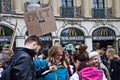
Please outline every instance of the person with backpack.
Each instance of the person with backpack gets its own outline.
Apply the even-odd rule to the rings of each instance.
[[[86,51],[87,47],[87,45],[81,43],[81,44],[76,45],[79,46],[77,51],[73,54],[74,63],[75,67],[75,71],[70,78],[70,80],[82,80],[81,78],[81,74],[80,76],[79,71],[85,67],[87,67],[87,64],[86,64],[89,60],[88,52]]]
[[[89,57],[91,56],[87,54],[90,54],[86,51],[87,47],[88,46],[83,45],[85,46],[81,46],[79,50],[80,50],[79,53],[75,53],[74,58],[76,67],[76,71],[70,78],[70,80],[107,80],[105,77],[105,76],[102,70],[98,69],[95,65],[97,65],[96,63],[94,66],[94,62],[88,59],[91,59]],[[93,57],[92,55],[91,57]]]
[[[39,51],[41,48],[41,43],[39,39],[36,35],[30,35],[32,36],[28,36],[28,37],[25,41],[24,47],[19,47],[15,49],[14,54],[10,60],[7,67],[6,68],[3,72],[1,77],[0,80],[36,80],[36,72],[34,68],[33,59],[34,55],[39,52]]]
[[[109,65],[109,69],[111,80],[120,80],[120,58],[117,54],[114,48],[109,48],[109,50],[108,48],[106,52],[107,52],[108,61]]]

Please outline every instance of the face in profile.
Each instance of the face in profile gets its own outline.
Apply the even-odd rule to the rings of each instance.
[[[36,43],[34,43],[33,46],[34,51],[37,53],[39,53],[40,48],[41,50],[41,45],[39,45]]]
[[[90,60],[93,64],[93,66],[98,67],[99,65],[99,60],[98,56],[92,56],[94,57],[90,58]]]

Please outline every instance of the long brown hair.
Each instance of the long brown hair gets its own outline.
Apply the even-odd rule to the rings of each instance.
[[[65,59],[65,53],[66,53],[64,49],[63,50],[62,46],[58,45],[54,45],[49,49],[48,53],[48,57],[51,64],[51,65],[55,65],[56,63],[55,59],[58,52],[58,50],[62,50],[63,51],[63,55],[61,60],[61,64],[64,66],[66,66]]]

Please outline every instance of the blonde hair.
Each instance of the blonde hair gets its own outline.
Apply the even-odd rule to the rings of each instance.
[[[117,54],[114,48],[111,48],[107,49],[107,54],[109,63],[112,59],[117,58],[115,59],[120,59],[120,58]]]
[[[65,59],[65,50],[61,47],[63,46],[58,45],[54,45],[49,49],[48,53],[48,57],[51,64],[51,65],[55,65],[56,63],[55,59],[58,52],[58,50],[62,50],[63,52],[63,56],[61,60],[61,64],[64,66],[66,66]]]

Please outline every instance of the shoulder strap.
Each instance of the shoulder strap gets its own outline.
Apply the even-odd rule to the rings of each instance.
[[[18,56],[22,55],[18,53],[19,54],[14,54],[12,58],[10,60],[5,68],[5,71],[4,69],[1,75],[0,80],[10,80],[11,76],[10,78],[10,73],[11,69],[14,64],[14,62],[17,60],[15,60]]]
[[[78,74],[79,78],[79,80],[82,80],[82,76],[80,72],[80,71],[75,72]]]

